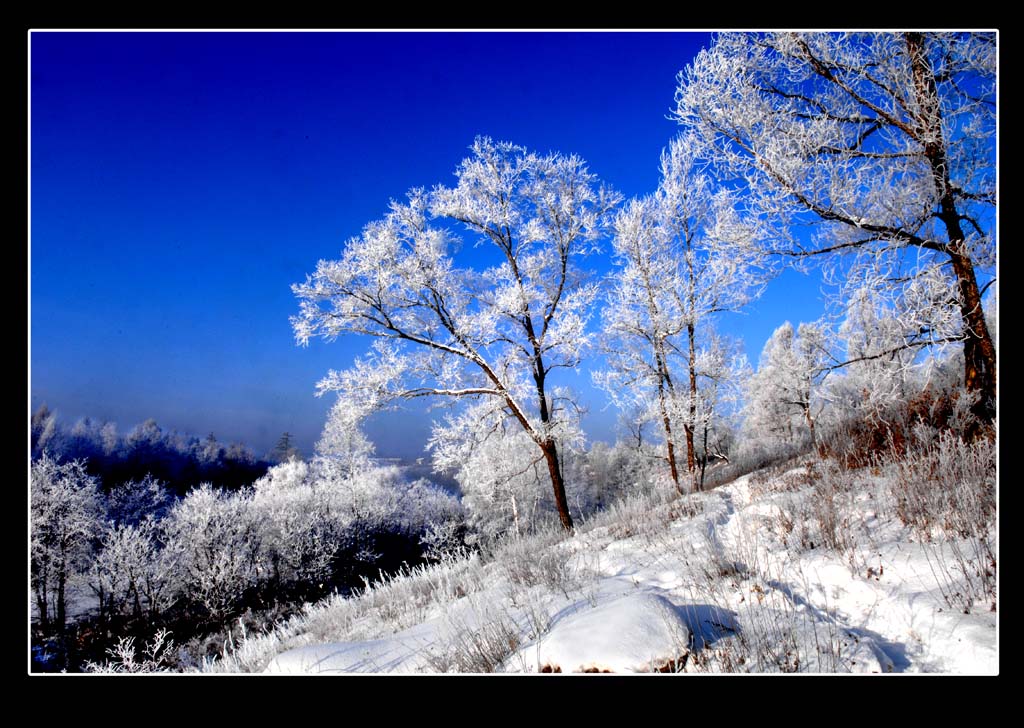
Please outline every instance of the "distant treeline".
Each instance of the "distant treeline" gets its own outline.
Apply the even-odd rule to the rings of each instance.
[[[99,477],[106,489],[122,483],[142,480],[147,474],[163,482],[172,493],[181,496],[200,483],[210,483],[225,489],[236,490],[263,476],[274,461],[258,457],[245,445],[238,443],[225,444],[218,441],[212,432],[204,439],[175,432],[164,432],[152,418],[136,426],[125,435],[119,434],[114,423],[96,421],[87,417],[79,420],[69,428],[44,404],[33,415],[31,421],[32,460],[37,460],[44,452],[59,461],[85,460],[88,473]]]

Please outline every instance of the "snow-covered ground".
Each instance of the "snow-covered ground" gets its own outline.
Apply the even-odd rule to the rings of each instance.
[[[967,541],[925,537],[892,515],[891,474],[863,471],[838,476],[826,491],[798,468],[773,477],[757,473],[702,495],[623,503],[580,527],[572,538],[554,532],[506,544],[488,558],[457,559],[392,579],[355,598],[325,600],[268,634],[246,638],[224,659],[204,666],[206,670],[279,673],[422,672],[826,672],[855,673],[930,672],[993,674],[998,672],[997,614],[993,600],[969,589],[956,553],[970,553]],[[999,546],[990,533],[993,558]]]

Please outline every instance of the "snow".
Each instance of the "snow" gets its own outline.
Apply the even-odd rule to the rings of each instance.
[[[754,486],[749,476],[713,491],[670,502],[655,502],[591,521],[570,538],[523,543],[519,551],[500,552],[492,562],[472,564],[473,579],[435,578],[449,587],[424,601],[425,586],[414,580],[392,585],[387,606],[399,615],[388,622],[376,601],[335,631],[308,628],[300,621],[291,626],[290,636],[266,643],[266,657],[251,657],[251,664],[270,673],[431,672],[581,672],[648,673],[658,670],[693,672],[784,672],[997,674],[999,670],[998,613],[980,602],[967,614],[943,600],[956,570],[941,573],[941,563],[954,564],[949,542],[921,543],[878,502],[886,481],[862,472],[843,511],[850,547],[841,551],[819,545],[800,547],[794,533],[785,534],[779,525],[782,513],[813,504],[814,488],[784,486],[781,478]],[[555,554],[566,569],[524,584],[511,560],[524,557],[534,567],[542,554]],[[313,608],[312,614],[328,615],[337,604]],[[262,643],[253,641],[250,654],[257,654]],[[308,644],[314,631],[322,644]]]
[[[688,652],[690,630],[674,605],[664,597],[649,593],[622,597],[568,617],[555,623],[550,632],[533,648],[536,652],[536,662],[557,672],[649,672]]]
[[[264,671],[270,674],[331,674],[397,672],[414,672],[426,666],[420,658],[416,639],[408,636],[349,643],[332,643],[309,646],[288,651],[274,658]]]

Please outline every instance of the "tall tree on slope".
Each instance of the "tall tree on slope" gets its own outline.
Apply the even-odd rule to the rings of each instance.
[[[603,316],[608,369],[597,374],[596,379],[620,407],[629,408],[638,397],[658,423],[665,441],[665,456],[676,490],[683,492],[677,461],[677,445],[684,444],[691,491],[699,488],[696,437],[702,413],[711,411],[702,387],[722,375],[704,365],[716,358],[705,356],[717,313],[737,310],[759,294],[764,280],[761,253],[754,241],[751,229],[740,222],[735,200],[726,189],[718,187],[700,159],[697,139],[685,134],[674,139],[661,158],[662,177],[657,192],[647,198],[632,201],[615,219],[614,253],[619,266],[613,277]]]
[[[895,299],[911,287],[930,287],[914,320],[907,323],[901,348],[961,340],[965,359],[964,387],[976,397],[974,412],[985,423],[996,416],[996,352],[985,320],[979,276],[995,280],[996,42],[994,33],[803,33],[723,34],[680,75],[675,117],[695,132],[720,169],[728,169],[745,194],[749,219],[764,227],[762,238],[780,241],[777,251],[798,257],[837,253],[853,254],[849,268],[877,270],[878,295]],[[814,222],[817,234],[810,237],[799,231]]]
[[[572,530],[558,443],[562,433],[559,399],[552,391],[550,376],[555,369],[577,367],[590,337],[584,328],[597,293],[596,285],[585,281],[578,261],[592,251],[619,196],[601,185],[579,157],[558,154],[538,155],[515,145],[478,138],[456,172],[457,186],[410,191],[407,204],[393,203],[387,217],[366,226],[361,236],[349,240],[339,261],[320,261],[314,274],[292,288],[301,301],[301,314],[291,319],[300,344],[315,336],[331,339],[350,332],[379,338],[368,357],[346,372],[333,372],[319,384],[321,391],[335,390],[358,411],[373,411],[398,400],[425,396],[475,400],[492,397],[500,406],[500,416],[516,421],[536,446],[548,472],[562,527]],[[448,227],[435,226],[435,221],[458,223],[483,250],[475,260],[491,259],[483,271],[460,266],[456,233]]]

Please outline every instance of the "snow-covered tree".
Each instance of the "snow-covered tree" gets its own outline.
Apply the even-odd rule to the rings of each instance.
[[[598,288],[586,281],[578,262],[594,248],[618,195],[602,187],[580,158],[558,154],[539,155],[514,145],[479,137],[458,169],[456,186],[411,190],[406,203],[393,202],[385,219],[368,224],[361,235],[348,241],[339,260],[320,261],[314,274],[292,288],[301,301],[301,314],[291,319],[299,342],[354,333],[379,337],[369,355],[344,372],[333,372],[319,384],[321,392],[334,390],[354,413],[369,413],[407,397],[491,398],[500,404],[500,418],[514,421],[542,455],[561,522],[566,529],[573,528],[558,449],[565,419],[548,382],[554,369],[577,367],[589,338],[586,326]],[[491,263],[482,270],[459,266],[457,233],[442,223],[458,223],[484,251],[476,256]]]
[[[837,332],[838,345],[844,350],[835,364],[834,374],[829,381],[829,397],[837,416],[870,423],[879,423],[896,405],[909,399],[917,368],[915,364],[917,351],[904,347],[904,331],[897,312],[880,303],[872,294],[872,288],[864,287],[851,291],[847,299],[845,316]]]
[[[110,524],[103,537],[100,553],[93,563],[91,571],[91,586],[99,601],[101,616],[114,614],[155,617],[168,608],[176,596],[179,585],[172,553],[162,547],[162,529],[158,521],[150,516],[135,524]]]
[[[260,560],[261,546],[259,536],[261,527],[251,506],[251,494],[244,491],[233,495],[215,490],[210,484],[202,484],[173,506],[164,523],[168,539],[166,547],[175,560],[186,593],[193,600],[203,605],[213,617],[219,618],[228,614],[246,590],[259,584],[268,574]]]
[[[102,526],[102,513],[97,480],[86,472],[84,462],[59,463],[45,454],[31,465],[31,579],[39,612],[41,628],[46,631],[52,626],[61,633],[66,625],[67,591],[70,580],[85,569]]]
[[[378,403],[376,398],[361,402],[362,406],[356,406],[352,397],[346,396],[343,392],[332,407],[319,440],[316,445],[316,451],[321,457],[328,458],[349,477],[372,468],[372,460],[375,450],[373,444],[366,436],[361,427],[362,422]],[[356,370],[357,375],[364,370],[357,361]]]
[[[819,386],[822,376],[826,373],[828,355],[824,333],[821,328],[812,324],[801,323],[797,330],[788,321],[774,331],[762,350],[757,372],[750,379],[747,387],[746,428],[755,437],[789,443],[798,441],[805,428],[812,446],[817,445],[816,422],[825,404],[821,400]]]
[[[721,34],[680,76],[675,117],[701,139],[705,152],[743,193],[747,220],[764,228],[760,239],[774,240],[773,248],[797,258],[834,253],[850,254],[840,267],[869,272],[877,297],[890,299],[919,294],[912,319],[905,319],[902,346],[917,347],[938,342],[963,341],[965,387],[977,396],[976,413],[983,422],[995,419],[996,353],[986,321],[979,281],[994,275],[996,254],[995,217],[996,42],[994,33],[908,32]],[[817,234],[806,235],[807,224],[813,223]]]
[[[49,449],[55,437],[59,431],[56,413],[51,411],[44,402],[33,414],[31,419],[32,457],[37,457],[43,452]]]
[[[728,452],[735,434],[735,421],[742,396],[742,373],[747,360],[739,352],[739,346],[737,342],[711,331],[706,333],[706,342],[696,354],[694,369],[699,374],[701,385],[697,395],[693,418],[697,457],[697,472],[695,476],[697,490],[703,490],[708,465],[713,462],[729,462]]]
[[[255,482],[252,505],[256,520],[260,525],[260,543],[263,551],[262,561],[269,565],[271,577],[275,583],[289,582],[324,583],[330,575],[331,563],[346,521],[336,510],[332,518],[331,478],[318,477],[316,460],[312,465],[302,461],[292,460],[270,468],[267,475]]]
[[[761,262],[763,256],[752,237],[752,229],[739,223],[735,200],[725,188],[718,188],[699,157],[700,147],[690,134],[677,137],[661,157],[662,182],[654,196],[634,201],[616,217],[614,251],[620,267],[615,273],[604,311],[605,347],[609,368],[596,378],[620,407],[639,406],[659,423],[665,443],[665,457],[676,489],[683,491],[675,454],[682,435],[685,439],[686,465],[693,490],[699,486],[697,440],[701,422],[710,427],[710,409],[702,393],[705,384],[717,381],[720,374],[703,366],[718,361],[705,347],[711,341],[715,314],[738,309],[759,293],[763,280]]]
[[[502,416],[503,406],[493,399],[484,399],[445,417],[443,422],[435,423],[428,447],[432,450],[434,466],[440,471],[452,473],[459,485],[472,529],[486,540],[492,540],[508,534],[520,535],[532,529],[542,517],[556,511],[556,505],[542,486],[549,480],[544,453],[533,445],[529,437],[518,424]],[[583,434],[577,430],[572,442],[562,438],[561,467],[565,470],[567,448],[579,448]]]

